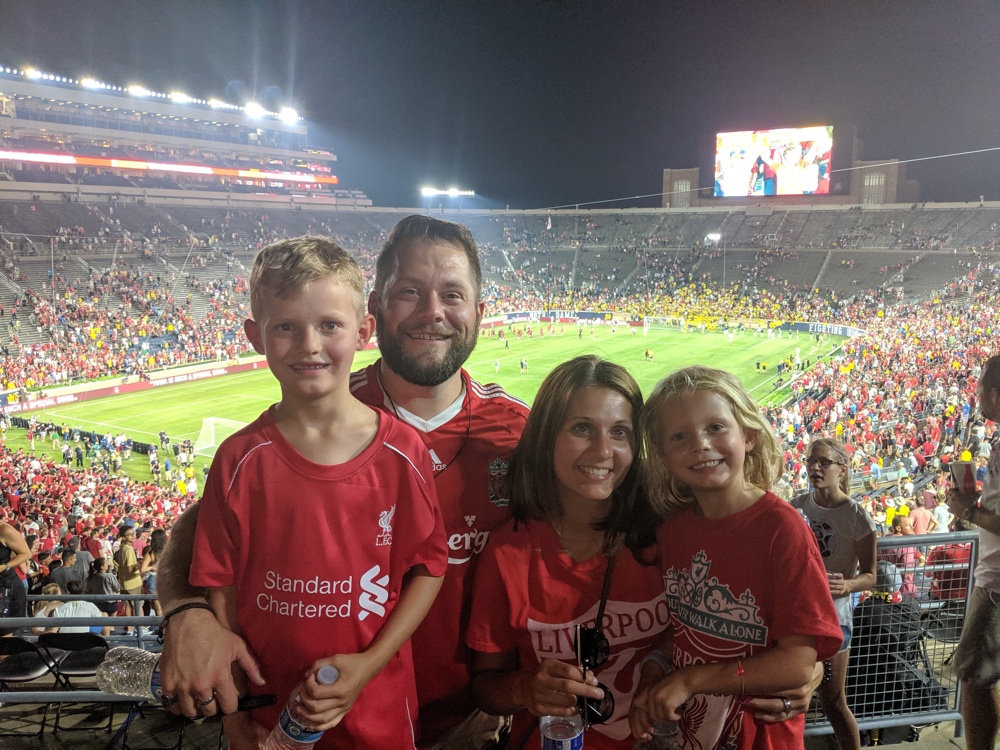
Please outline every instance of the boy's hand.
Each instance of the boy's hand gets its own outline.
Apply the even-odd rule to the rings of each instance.
[[[544,659],[534,669],[521,672],[521,679],[518,700],[533,715],[572,716],[577,710],[577,698],[581,696],[596,699],[603,698],[603,692],[596,687],[598,679],[589,671],[585,683],[580,668],[554,659]]]
[[[370,659],[363,653],[356,654],[339,654],[316,662],[310,667],[300,697],[297,718],[301,718],[306,725],[318,731],[325,731],[337,725],[351,708],[362,690],[378,672],[371,667]],[[332,665],[338,669],[340,676],[334,684],[324,685],[317,682],[316,674],[323,665]]]

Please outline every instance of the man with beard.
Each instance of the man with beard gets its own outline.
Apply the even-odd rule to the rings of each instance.
[[[506,458],[519,438],[529,409],[499,386],[478,384],[461,368],[475,346],[484,309],[478,251],[470,232],[463,226],[423,216],[410,216],[395,225],[377,260],[375,284],[369,299],[369,311],[375,316],[382,359],[351,376],[351,391],[358,399],[413,426],[423,436],[434,465],[435,479],[450,549],[448,574],[437,600],[412,639],[419,703],[421,744],[448,748],[461,738],[486,738],[497,733],[501,720],[475,711],[468,686],[470,656],[464,642],[475,557],[483,550],[491,530],[510,517],[505,486]],[[194,506],[178,521],[159,567],[158,586],[167,625],[160,673],[164,694],[176,698],[178,710],[189,716],[235,711],[237,694],[230,675],[230,664],[236,660],[252,680],[261,682],[258,668],[241,640],[219,626],[210,613],[198,607],[176,611],[179,606],[204,603],[201,592],[186,585],[198,505]],[[196,697],[213,693],[217,700],[196,707]]]

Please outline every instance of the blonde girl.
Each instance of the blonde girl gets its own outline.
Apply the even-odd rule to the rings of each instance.
[[[654,506],[666,516],[660,529],[658,545],[669,615],[662,662],[652,658],[644,664],[629,718],[634,736],[647,736],[654,720],[679,721],[685,747],[715,748],[733,745],[802,748],[805,717],[792,714],[791,701],[785,702],[786,722],[766,723],[747,710],[744,696],[774,694],[809,682],[818,658],[829,658],[840,648],[841,634],[816,541],[799,513],[769,490],[780,476],[782,455],[777,441],[753,399],[734,375],[718,369],[696,366],[674,372],[657,385],[643,409],[639,425],[647,448],[646,485]],[[663,665],[669,661],[675,669],[667,675]]]
[[[827,573],[829,589],[833,598],[843,636],[843,643],[839,652],[825,663],[826,676],[818,691],[825,715],[830,720],[841,750],[860,749],[860,737],[856,720],[847,704],[845,686],[852,629],[853,595],[875,586],[876,547],[875,522],[865,509],[849,496],[850,480],[849,460],[843,444],[837,439],[821,438],[811,441],[805,463],[812,490],[792,499],[791,504],[803,513],[815,534]]]

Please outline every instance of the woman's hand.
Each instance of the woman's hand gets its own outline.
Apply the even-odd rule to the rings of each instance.
[[[529,712],[536,716],[552,715],[557,716],[572,716],[577,710],[577,700],[580,696],[588,698],[600,699],[604,693],[596,687],[598,679],[589,671],[585,683],[580,668],[554,659],[545,659],[532,669],[521,671],[518,686],[518,703],[524,705]]]

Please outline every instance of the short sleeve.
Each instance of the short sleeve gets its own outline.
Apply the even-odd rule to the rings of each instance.
[[[508,588],[502,574],[497,556],[497,546],[488,543],[478,562],[474,578],[471,613],[466,635],[466,645],[471,649],[485,653],[496,653],[516,650],[518,646],[517,638],[512,625],[511,609],[508,593]]]

